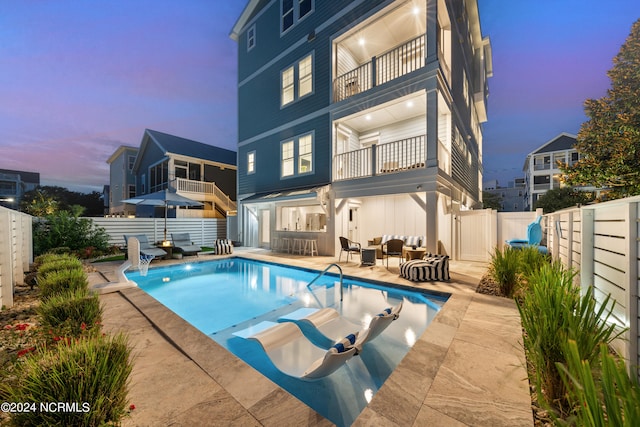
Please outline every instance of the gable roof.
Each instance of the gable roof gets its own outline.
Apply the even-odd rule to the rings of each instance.
[[[140,154],[145,151],[147,144],[152,143],[156,144],[165,156],[173,155],[181,155],[194,158],[211,161],[232,166],[236,166],[236,152],[180,137],[153,130],[146,129],[142,141],[140,148]],[[140,160],[142,156],[138,155],[134,169],[137,169]]]
[[[122,145],[121,144],[107,160],[106,163],[111,164],[117,158],[125,152],[128,151],[135,152],[136,155],[138,151],[138,148],[130,146]]]
[[[245,26],[269,1],[267,0],[249,0],[243,11],[238,19],[234,25],[229,35],[232,40],[237,41],[240,34]]]
[[[577,136],[564,132],[554,138],[544,144],[537,149],[533,151],[530,155],[556,151],[571,149],[575,145]]]

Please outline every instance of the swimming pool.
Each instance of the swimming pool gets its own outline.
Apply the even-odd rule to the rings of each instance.
[[[308,290],[307,285],[319,272],[240,258],[232,258],[223,260],[200,262],[169,267],[150,268],[145,278],[137,272],[129,273],[127,277],[160,302],[319,413],[339,426],[351,424],[424,331],[446,299],[444,296],[413,292],[376,283],[344,277],[343,283],[343,301],[340,301],[339,277],[329,274],[324,276]],[[373,315],[400,302],[404,303],[400,317],[379,336],[365,345],[361,354],[353,358],[337,371],[320,381],[308,382],[286,376],[276,369],[256,342],[239,338],[233,334],[265,321],[276,321],[279,317],[305,307],[334,307],[346,320],[365,326]]]

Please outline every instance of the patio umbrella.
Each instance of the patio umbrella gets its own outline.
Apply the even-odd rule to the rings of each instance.
[[[165,189],[160,191],[123,200],[121,201],[124,203],[139,205],[160,206],[164,206],[164,241],[167,241],[167,210],[169,206],[202,206],[202,203],[180,195],[168,189]]]

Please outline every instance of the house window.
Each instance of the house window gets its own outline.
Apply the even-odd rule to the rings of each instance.
[[[307,94],[312,92],[312,59],[311,54],[300,61],[298,65],[299,72],[298,79],[299,91],[298,96],[301,97]]]
[[[256,42],[255,38],[256,34],[255,24],[247,30],[247,51],[249,51],[254,47]]]
[[[313,11],[313,0],[281,0],[281,32],[284,33]]]
[[[313,172],[313,134],[309,133],[281,143],[281,177],[287,177],[298,175],[307,174]]]
[[[128,187],[128,194],[127,198],[134,198],[136,195],[136,189],[135,185],[129,184]]]
[[[298,169],[300,174],[312,172],[312,135],[308,134],[299,138],[298,143]]]
[[[129,171],[133,170],[133,165],[134,167],[136,157],[131,155],[129,156],[128,157],[128,169]]]
[[[283,177],[292,176],[294,173],[294,141],[290,140],[282,143],[282,171],[281,176]]]
[[[294,66],[288,68],[282,72],[282,104],[283,106],[293,101],[294,99]]]
[[[252,151],[247,154],[247,174],[251,174],[255,172],[255,151]]]
[[[291,66],[282,71],[281,76],[281,105],[284,106],[292,102],[313,92],[313,56],[310,54]]]

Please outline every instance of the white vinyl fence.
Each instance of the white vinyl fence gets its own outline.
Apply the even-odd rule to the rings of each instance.
[[[0,207],[0,307],[9,307],[13,306],[13,298],[15,285],[19,283],[24,283],[24,273],[29,270],[29,266],[33,261],[32,228],[32,216],[2,207]]]
[[[109,236],[109,245],[125,246],[124,235],[137,234],[146,234],[150,242],[158,242],[164,240],[164,230],[165,222],[164,218],[91,218],[94,224],[103,228]],[[226,219],[208,218],[167,218],[167,239],[171,241],[171,233],[189,233],[192,241],[196,244],[203,246],[212,246],[215,239],[226,238]]]
[[[613,312],[613,320],[617,325],[628,329],[623,338],[614,344],[617,352],[626,359],[631,372],[640,365],[640,319],[639,315],[640,301],[639,297],[640,285],[638,274],[639,269],[640,221],[639,196],[560,211],[546,215],[550,249],[554,258],[561,260],[565,266],[570,266],[578,271],[581,288],[593,287],[596,300],[601,303],[609,293],[615,301]]]

